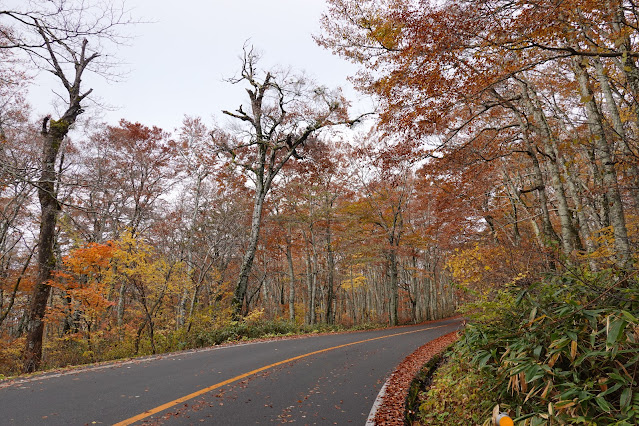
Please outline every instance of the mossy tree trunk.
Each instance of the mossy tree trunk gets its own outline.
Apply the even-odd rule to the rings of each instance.
[[[69,96],[67,108],[59,120],[51,120],[49,115],[43,120],[41,133],[43,146],[41,172],[38,182],[38,196],[41,209],[40,231],[38,239],[37,275],[30,306],[27,316],[26,328],[27,334],[24,352],[23,372],[28,373],[39,369],[42,359],[42,349],[44,326],[44,318],[46,307],[51,291],[50,281],[56,264],[56,258],[54,249],[57,220],[61,205],[57,197],[56,188],[61,176],[56,172],[56,165],[62,144],[69,131],[70,126],[74,124],[77,118],[82,112],[81,103],[91,90],[81,94],[81,77],[88,64],[97,57],[97,52],[87,56],[86,48],[89,41],[84,40],[78,52],[73,52],[75,75],[73,80],[68,79],[59,62],[60,58],[54,49],[54,44],[64,44],[60,40],[52,38],[45,28],[38,26],[39,33],[47,50],[54,73],[61,81]],[[63,45],[70,50],[71,46]]]

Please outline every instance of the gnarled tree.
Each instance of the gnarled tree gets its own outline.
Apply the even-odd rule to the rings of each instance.
[[[249,278],[257,247],[265,199],[276,177],[282,168],[291,158],[303,159],[301,153],[309,138],[323,128],[338,124],[353,124],[356,120],[348,121],[346,103],[340,94],[315,85],[303,77],[275,71],[263,72],[257,67],[259,57],[253,50],[245,48],[240,76],[230,81],[245,84],[249,100],[248,106],[242,105],[235,111],[222,111],[227,115],[242,122],[242,131],[234,132],[233,136],[220,132],[213,132],[212,136],[221,153],[226,154],[233,165],[241,167],[249,176],[254,186],[254,199],[249,239],[242,261],[232,303],[234,315],[239,316],[244,313],[244,304]]]
[[[25,53],[36,66],[53,74],[62,87],[64,96],[60,95],[62,113],[55,119],[49,114],[42,120],[41,129],[42,150],[40,175],[36,183],[41,210],[40,229],[38,240],[37,277],[27,318],[27,337],[24,355],[24,372],[31,372],[39,368],[42,356],[43,321],[47,302],[51,289],[49,283],[56,260],[54,249],[57,220],[61,205],[56,193],[60,178],[57,168],[61,147],[71,127],[82,112],[85,99],[91,93],[91,89],[85,90],[82,85],[82,78],[88,69],[104,73],[106,64],[97,60],[102,55],[94,48],[90,48],[89,38],[94,40],[91,46],[101,47],[101,40],[116,40],[117,27],[126,23],[123,10],[103,3],[84,2],[81,7],[64,0],[56,0],[36,5],[31,3],[18,10],[0,10],[1,27],[5,41],[1,48],[12,49]]]

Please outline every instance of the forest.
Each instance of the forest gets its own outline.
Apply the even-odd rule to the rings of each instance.
[[[263,71],[259,66],[259,57],[252,47],[245,46],[236,81],[228,82],[246,88],[247,98],[232,100],[225,114],[236,124],[228,128],[207,126],[200,117],[186,117],[176,133],[124,119],[115,125],[79,122],[88,91],[81,79],[102,56],[91,50],[91,43],[117,37],[118,15],[106,14],[79,27],[68,26],[76,11],[71,9],[53,14],[7,12],[4,68],[2,122],[2,280],[0,288],[1,374],[204,346],[243,337],[245,325],[270,321],[274,332],[329,326],[359,326],[416,322],[452,315],[456,298],[445,267],[444,251],[427,231],[436,226],[436,216],[426,194],[417,193],[421,178],[415,173],[415,158],[396,156],[389,138],[369,126],[350,144],[334,127],[353,127],[366,117],[350,118],[341,92],[317,85],[301,74]],[[19,73],[26,53],[56,76],[69,98],[60,117],[33,118],[26,97],[28,75]]]
[[[202,118],[186,116],[177,133],[127,117],[116,124],[80,121],[91,89],[82,82],[83,73],[106,71],[99,48],[107,41],[118,42],[120,26],[132,23],[115,9],[83,15],[63,1],[53,10],[0,11],[0,138],[0,375],[208,345],[244,337],[247,329],[268,325],[268,334],[323,327],[415,323],[463,313],[470,321],[453,354],[469,363],[478,381],[493,378],[492,392],[525,424],[636,424],[639,413],[637,378],[639,362],[639,279],[637,275],[639,224],[639,8],[632,0],[588,0],[328,0],[317,43],[360,67],[353,79],[359,90],[376,98],[380,109],[371,115],[353,116],[341,91],[316,84],[301,73],[262,69],[259,54],[246,44],[233,83],[245,88],[245,98],[231,100],[223,113],[232,125],[207,125]],[[53,73],[65,101],[57,116],[35,117],[26,97],[33,65]]]
[[[419,407],[425,424],[483,424],[496,400],[503,403],[518,424],[638,424],[639,288],[637,277],[637,215],[639,204],[639,172],[637,135],[639,122],[638,9],[634,1],[547,0],[529,1],[474,0],[454,2],[376,0],[364,1],[332,0],[318,42],[362,66],[356,78],[362,89],[381,98],[381,126],[386,134],[403,135],[402,155],[427,158],[418,170],[420,194],[427,194],[437,217],[437,245],[445,245],[446,266],[461,294],[469,323],[437,390]]]

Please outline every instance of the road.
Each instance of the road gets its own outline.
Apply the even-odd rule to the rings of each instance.
[[[449,319],[422,325],[399,327],[390,329],[325,335],[224,346],[102,365],[61,373],[51,373],[29,379],[0,382],[0,424],[31,425],[154,424],[179,425],[202,424],[227,425],[243,425],[292,422],[305,425],[347,424],[364,425],[377,395],[388,376],[403,359],[421,345],[459,328],[461,320]]]

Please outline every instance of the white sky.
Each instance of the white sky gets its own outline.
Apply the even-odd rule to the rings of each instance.
[[[319,19],[326,6],[324,0],[184,0],[179,1],[157,0],[126,0],[126,5],[132,9],[136,18],[153,23],[138,25],[128,31],[138,35],[126,46],[118,49],[115,56],[124,63],[122,70],[128,72],[123,81],[111,82],[86,76],[85,88],[93,87],[96,98],[117,109],[104,112],[103,120],[115,125],[120,118],[158,126],[170,132],[180,126],[184,115],[199,116],[210,124],[215,116],[221,122],[221,109],[235,109],[244,101],[245,93],[241,86],[234,86],[223,80],[234,75],[239,69],[242,47],[247,40],[262,53],[262,68],[270,68],[277,65],[305,72],[320,84],[330,87],[342,87],[349,100],[357,102],[357,94],[345,77],[355,74],[356,67],[315,44],[311,36],[320,32]],[[51,91],[52,80],[42,77],[31,91],[32,103],[38,113],[44,113],[43,105],[50,105],[54,97]],[[359,103],[359,112],[370,107],[370,102]]]

